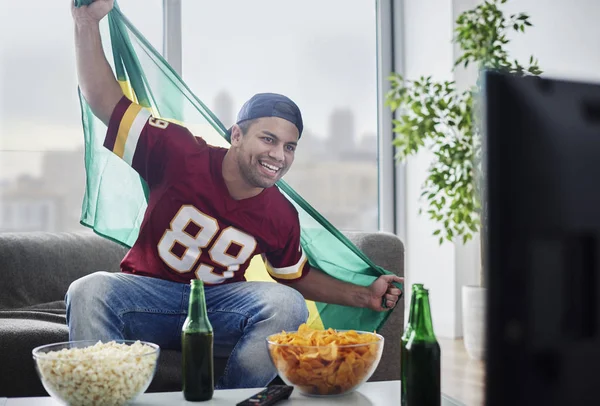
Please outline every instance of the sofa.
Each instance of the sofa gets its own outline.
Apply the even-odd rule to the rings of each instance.
[[[98,236],[89,230],[72,233],[31,232],[27,233],[0,233],[0,270],[1,274],[0,293],[0,397],[22,397],[47,395],[36,373],[31,352],[37,346],[57,342],[68,341],[64,297],[69,285],[75,280],[87,274],[100,270],[118,272],[120,262],[127,251],[124,247]],[[404,248],[402,242],[393,234],[386,233],[346,232],[347,237],[361,250],[377,264],[401,276],[404,271]],[[380,364],[370,380],[396,380],[400,378],[400,339],[403,329],[404,300],[401,300],[393,311],[385,325],[379,332],[385,337],[384,351]],[[157,371],[148,391],[181,391],[181,380],[180,351],[164,350],[160,354]],[[215,377],[222,375],[226,359],[215,359]]]

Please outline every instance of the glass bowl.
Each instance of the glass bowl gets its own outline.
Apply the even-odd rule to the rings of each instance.
[[[154,376],[160,349],[158,345],[148,342],[128,340],[114,340],[106,342],[90,340],[88,341],[75,341],[56,343],[37,347],[32,350],[36,370],[46,391],[55,399],[67,405],[114,406],[126,405],[139,395],[146,391]]]
[[[369,334],[374,341],[356,344],[343,344],[339,345],[334,342],[327,345],[311,345],[281,344],[273,340],[274,335],[267,337],[267,345],[270,357],[282,380],[288,385],[294,386],[300,393],[310,396],[333,396],[346,394],[353,391],[369,379],[377,367],[380,361],[384,344],[384,337],[373,332],[352,331],[358,335]],[[345,330],[339,330],[336,332],[348,332]]]

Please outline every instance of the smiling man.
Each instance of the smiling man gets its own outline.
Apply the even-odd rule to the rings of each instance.
[[[300,109],[289,97],[271,93],[257,94],[245,103],[229,133],[231,147],[227,149],[211,146],[184,127],[152,116],[149,111],[125,97],[105,57],[100,38],[99,22],[113,7],[112,0],[95,0],[91,5],[72,9],[75,26],[76,58],[80,89],[95,115],[108,126],[104,146],[137,171],[150,187],[149,200],[138,238],[121,263],[121,273],[94,272],[72,283],[67,293],[67,319],[71,340],[139,339],[154,342],[163,348],[177,349],[181,347],[181,327],[186,317],[191,278],[204,280],[208,315],[214,330],[214,352],[216,357],[229,357],[225,373],[217,383],[217,388],[264,387],[277,375],[269,358],[264,338],[283,330],[296,330],[308,317],[305,299],[384,311],[394,307],[402,292],[391,284],[403,280],[395,275],[382,275],[369,286],[358,286],[335,279],[309,265],[301,246],[298,212],[274,184],[291,168],[303,127]],[[247,282],[244,276],[252,257],[261,254],[269,273],[277,283]]]

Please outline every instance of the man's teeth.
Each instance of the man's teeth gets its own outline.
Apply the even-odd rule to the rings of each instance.
[[[260,163],[261,165],[267,169],[274,172],[276,172],[281,168],[271,165],[261,162]]]

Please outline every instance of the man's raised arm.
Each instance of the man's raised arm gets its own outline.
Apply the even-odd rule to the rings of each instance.
[[[75,7],[72,0],[72,13],[74,21],[77,71],[79,84],[83,95],[95,115],[107,125],[114,108],[123,95],[121,88],[115,77],[103,51],[100,33],[99,22],[113,8],[113,0],[95,0],[88,6]]]

